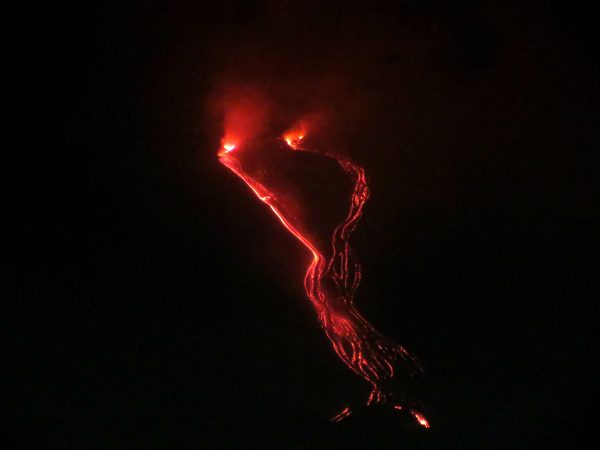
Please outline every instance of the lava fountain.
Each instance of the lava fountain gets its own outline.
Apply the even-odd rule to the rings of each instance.
[[[345,219],[335,227],[328,246],[318,242],[310,234],[286,195],[279,189],[275,189],[263,170],[257,170],[257,158],[281,157],[283,153],[296,152],[317,153],[304,147],[305,129],[297,128],[289,131],[276,141],[240,142],[230,137],[224,138],[218,156],[221,163],[242,179],[261,201],[267,205],[287,230],[292,234],[309,250],[312,257],[306,271],[304,282],[305,291],[316,312],[320,324],[332,344],[334,350],[345,365],[369,384],[371,389],[365,405],[390,405],[395,410],[409,412],[421,427],[430,428],[427,419],[410,404],[400,404],[391,387],[393,378],[408,379],[422,371],[414,357],[404,348],[383,336],[359,313],[354,304],[354,296],[361,279],[361,268],[349,244],[350,237],[362,215],[364,206],[370,196],[364,169],[349,159],[326,153],[318,157],[336,162],[352,181],[353,187]],[[330,420],[337,423],[351,415],[353,410],[348,406]]]

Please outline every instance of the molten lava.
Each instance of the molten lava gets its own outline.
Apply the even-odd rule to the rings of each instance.
[[[236,149],[237,145],[230,139],[223,139],[222,142],[222,147],[219,151],[218,154],[219,158],[225,155],[226,154],[231,152]]]
[[[387,339],[370,324],[354,307],[354,295],[361,279],[361,268],[349,245],[349,239],[362,215],[363,208],[369,197],[369,192],[364,169],[352,161],[328,154],[324,156],[335,160],[354,181],[354,185],[346,217],[333,232],[330,249],[327,255],[299,226],[296,218],[287,215],[281,198],[248,173],[234,151],[238,146],[224,140],[222,149],[218,154],[221,162],[245,182],[261,201],[267,204],[287,230],[293,234],[313,255],[305,275],[304,286],[308,297],[315,309],[321,326],[332,344],[334,350],[346,366],[370,384],[372,390],[365,405],[383,405],[393,394],[389,386],[391,380],[395,377],[397,369],[402,369],[404,375],[412,376],[421,370],[414,357],[401,346]],[[284,134],[283,139],[291,149],[298,151],[310,151],[300,146],[305,135],[304,130],[294,130]],[[422,414],[407,405],[407,409],[422,427],[429,428],[429,424]],[[339,422],[352,414],[351,408],[347,407],[330,420]],[[396,405],[392,409],[402,410],[404,406]]]
[[[300,129],[295,129],[297,130],[292,130],[285,133],[283,137],[284,140],[287,144],[290,147],[294,150],[298,150],[304,138],[305,134],[304,130]]]

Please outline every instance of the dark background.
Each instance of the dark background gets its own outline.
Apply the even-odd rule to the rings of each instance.
[[[19,12],[19,31],[11,36],[17,82],[6,87],[17,101],[9,113],[20,123],[17,152],[26,162],[4,194],[18,206],[8,216],[8,242],[15,245],[4,280],[10,309],[3,327],[6,420],[12,432],[5,448],[83,449],[150,448],[186,449],[413,448],[441,449],[568,448],[580,442],[593,419],[594,365],[599,270],[597,192],[592,183],[598,175],[598,69],[593,16],[573,2],[557,7],[500,2],[446,5],[440,2],[324,3],[227,2],[171,3],[124,2],[86,7],[74,5]],[[376,326],[417,354],[428,371],[422,400],[433,427],[428,434],[409,432],[387,420],[354,420],[333,428],[326,420],[349,400],[366,395],[366,387],[338,361],[319,328],[301,287],[307,254],[267,211],[214,157],[222,132],[209,100],[222,80],[257,83],[277,98],[280,115],[294,117],[281,92],[298,87],[297,97],[318,96],[338,114],[321,143],[338,147],[367,168],[373,195],[353,241],[364,267],[364,279],[357,296],[358,307]]]

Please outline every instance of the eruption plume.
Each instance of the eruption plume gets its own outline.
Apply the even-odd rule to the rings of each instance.
[[[422,427],[429,428],[429,424],[423,415],[408,405],[396,404],[399,400],[392,391],[391,382],[401,371],[401,377],[409,378],[421,371],[419,364],[407,350],[383,336],[358,312],[354,304],[354,295],[361,280],[361,268],[349,244],[350,237],[362,215],[364,206],[370,196],[364,169],[349,159],[326,153],[318,155],[338,164],[353,182],[350,204],[344,219],[333,231],[328,249],[318,243],[306,231],[305,226],[294,210],[285,192],[275,187],[266,170],[256,168],[262,164],[258,160],[271,157],[282,158],[284,154],[294,153],[317,154],[303,146],[306,128],[300,125],[291,129],[278,140],[256,139],[245,141],[227,133],[218,155],[221,162],[245,182],[261,201],[267,205],[287,230],[291,233],[311,252],[312,258],[305,274],[304,285],[306,293],[316,311],[319,322],[332,344],[334,350],[347,367],[371,385],[371,391],[365,405],[391,405],[396,410],[407,410]],[[337,423],[352,414],[352,410],[348,406],[330,420]]]

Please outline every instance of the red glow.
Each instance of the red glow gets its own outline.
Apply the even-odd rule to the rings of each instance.
[[[339,413],[332,418],[331,417],[331,422],[332,422],[336,423],[341,421],[346,418],[352,414],[352,412],[349,407],[346,407]]]
[[[224,109],[223,114],[223,124],[225,131],[224,137],[221,141],[221,148],[218,154],[219,158],[231,152],[239,147],[243,143],[251,141],[263,132],[266,126],[268,119],[269,104],[265,97],[256,89],[252,89],[245,87],[239,87],[235,88],[230,88],[222,101],[225,102],[220,106]]]
[[[401,346],[387,339],[368,322],[354,307],[354,294],[361,280],[361,268],[349,245],[349,239],[362,215],[364,205],[370,196],[364,169],[351,161],[330,155],[325,156],[335,159],[341,167],[355,181],[346,218],[334,231],[331,240],[331,248],[326,253],[317,247],[297,226],[294,218],[286,217],[281,208],[281,203],[276,194],[245,172],[241,162],[232,151],[235,147],[228,149],[225,144],[219,154],[221,162],[245,182],[261,201],[268,205],[284,227],[302,243],[313,255],[305,275],[304,282],[305,291],[316,311],[320,323],[335,351],[345,365],[371,385],[371,392],[365,404],[384,404],[390,393],[383,388],[384,382],[393,378],[398,364],[409,373],[421,370],[414,358]],[[283,138],[293,150],[309,151],[298,146],[305,135],[303,128],[285,133]],[[350,408],[346,408],[331,420],[338,423],[351,414]],[[413,413],[422,426],[430,427],[424,417]],[[334,288],[324,289],[325,282]],[[397,404],[394,409],[402,409]]]

